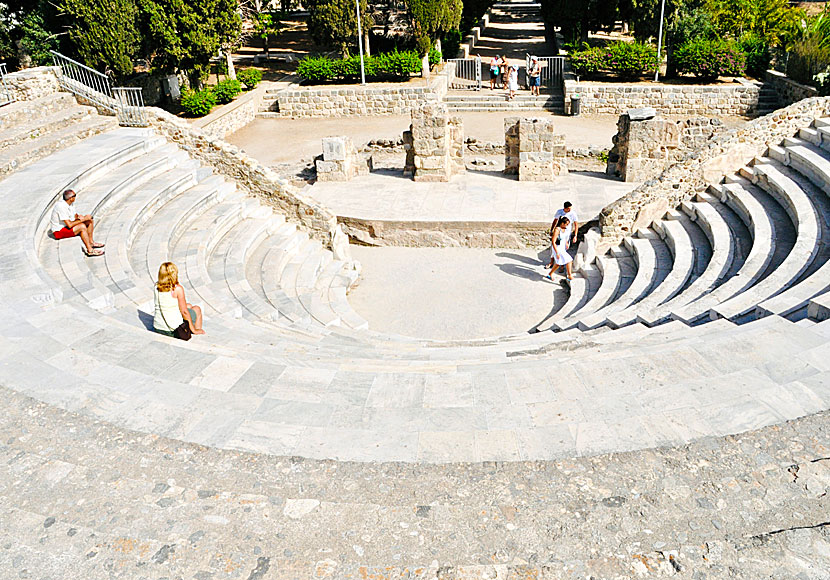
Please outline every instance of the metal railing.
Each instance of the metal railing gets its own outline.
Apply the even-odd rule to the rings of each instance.
[[[149,123],[144,106],[143,99],[142,89],[137,87],[116,87],[112,89],[117,105],[116,115],[121,126],[146,127]]]
[[[547,87],[561,87],[563,83],[565,57],[537,57],[540,68],[540,85]],[[529,71],[531,64],[531,55],[526,55],[526,67]]]
[[[8,104],[15,100],[11,91],[6,82],[7,68],[6,63],[0,63],[0,106]]]
[[[54,65],[60,69],[59,82],[61,87],[97,107],[113,113],[117,116],[119,124],[127,126],[147,126],[147,119],[144,109],[141,88],[123,87],[111,88],[110,77],[54,51],[50,51]]]
[[[455,64],[454,73],[449,80],[450,88],[459,89],[475,89],[477,90],[481,88],[482,70],[482,64],[481,59],[447,59],[446,63],[451,63]]]

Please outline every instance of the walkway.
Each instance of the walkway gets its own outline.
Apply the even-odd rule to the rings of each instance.
[[[512,1],[497,4],[493,6],[489,25],[482,31],[482,35],[472,52],[488,59],[496,55],[504,56],[509,59],[524,62],[527,53],[543,56],[556,55],[553,49],[546,41],[539,3]]]
[[[403,177],[400,170],[379,170],[367,175],[356,178],[348,183],[318,182],[304,192],[332,210],[337,216],[367,220],[418,222],[495,222],[548,223],[557,209],[567,200],[574,203],[583,222],[598,218],[600,210],[639,185],[615,180],[598,173],[571,173],[552,182],[520,182],[514,177],[502,175],[501,171],[468,171],[464,174],[453,177],[450,183],[430,183],[416,182]]]

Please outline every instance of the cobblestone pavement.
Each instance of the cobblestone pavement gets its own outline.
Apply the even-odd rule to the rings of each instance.
[[[0,425],[0,578],[280,579],[333,578],[394,579],[608,579],[670,577],[697,579],[827,579],[830,563],[830,414],[823,413],[737,436],[704,439],[686,446],[558,461],[435,465],[318,461],[217,450],[124,430],[51,407],[0,387],[4,420]]]

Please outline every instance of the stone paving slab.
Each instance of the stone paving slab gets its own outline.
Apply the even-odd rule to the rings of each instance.
[[[703,439],[690,445],[548,462],[501,462],[440,465],[319,461],[261,453],[223,451],[130,431],[46,405],[0,387],[0,460],[6,468],[0,474],[0,569],[4,578],[84,578],[88,579],[183,578],[242,580],[372,579],[419,580],[617,578],[692,578],[701,580],[777,578],[825,580],[830,564],[828,492],[830,488],[830,417],[825,413],[737,436]],[[507,458],[512,458],[510,441],[500,440]],[[456,445],[476,445],[458,438]]]
[[[638,184],[621,182],[596,173],[571,173],[552,182],[520,182],[513,177],[503,175],[499,172],[470,171],[453,177],[449,183],[417,183],[393,170],[379,170],[368,175],[358,177],[346,183],[317,182],[304,192],[327,207],[339,217],[405,222],[516,222],[549,224],[556,210],[561,208],[565,200],[572,202],[583,223],[597,218],[602,208],[634,189]]]

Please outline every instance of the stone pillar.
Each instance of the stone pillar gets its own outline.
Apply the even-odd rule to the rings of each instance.
[[[505,174],[518,174],[520,181],[549,181],[567,173],[564,136],[555,134],[553,122],[547,119],[531,118],[513,118],[505,118]]]
[[[315,160],[318,181],[347,181],[358,175],[367,174],[372,168],[372,156],[360,156],[350,138],[343,136],[327,137],[322,139],[323,155]]]
[[[402,138],[403,145],[406,155],[405,164],[403,174],[406,177],[413,177],[415,173],[415,154],[412,128],[411,124],[409,130],[403,131]]]
[[[442,103],[428,102],[412,111],[412,124],[410,129],[412,138],[411,155],[415,181],[448,181],[453,174],[464,170],[463,155],[463,127],[459,117],[449,117],[446,105]],[[409,166],[409,150],[406,164]],[[403,139],[406,143],[406,134]]]
[[[654,108],[647,107],[638,109],[632,109],[620,116],[617,124],[618,132],[612,139],[613,146],[610,152],[606,169],[606,174],[618,176],[628,182],[642,182],[656,177],[672,164],[681,160],[685,154],[701,149],[711,138],[723,130],[722,123],[718,119],[697,118],[675,121],[658,116]]]

